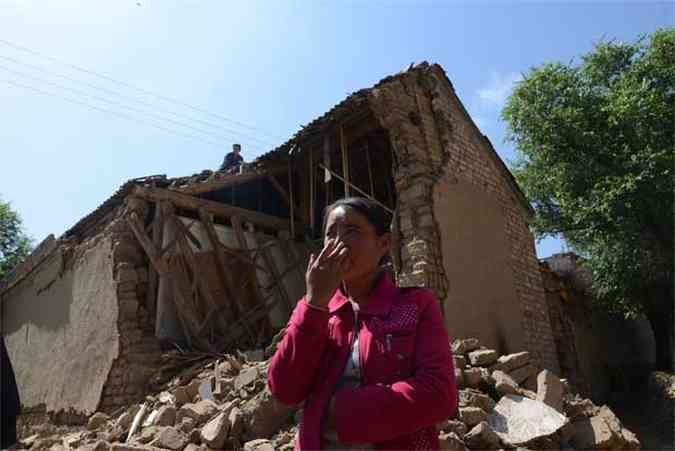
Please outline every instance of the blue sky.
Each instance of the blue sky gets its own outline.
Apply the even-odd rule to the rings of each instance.
[[[602,37],[632,42],[640,34],[674,24],[673,2],[568,2],[387,0],[357,1],[206,1],[134,0],[94,1],[0,0],[0,196],[22,215],[27,232],[38,242],[50,233],[61,234],[110,196],[127,179],[151,174],[186,175],[218,166],[232,142],[242,142],[244,158],[250,159],[286,140],[293,132],[351,93],[419,61],[437,62],[445,68],[466,108],[508,164],[515,152],[504,140],[504,124],[499,121],[499,111],[519,75],[544,62],[576,60]],[[551,238],[536,245],[540,258],[561,250],[563,243]]]

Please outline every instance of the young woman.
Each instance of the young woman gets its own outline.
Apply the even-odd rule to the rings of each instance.
[[[391,246],[390,216],[374,202],[361,198],[346,198],[327,207],[324,217],[324,248],[318,255],[311,255],[306,274],[306,295],[299,301],[290,318],[285,335],[272,359],[268,372],[268,385],[276,399],[287,405],[304,404],[303,415],[295,445],[296,450],[337,449],[398,449],[413,450],[440,449],[435,424],[451,416],[457,406],[457,391],[449,342],[437,300],[430,290],[416,288],[400,289],[382,268]]]

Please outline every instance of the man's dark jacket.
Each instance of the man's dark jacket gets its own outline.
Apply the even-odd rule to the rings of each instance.
[[[17,416],[20,412],[20,400],[16,382],[15,376],[4,341],[4,337],[0,335],[1,339],[1,364],[0,368],[1,380],[1,391],[0,395],[1,407],[1,413],[3,417],[8,416]]]

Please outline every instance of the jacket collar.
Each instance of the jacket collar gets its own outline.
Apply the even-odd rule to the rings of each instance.
[[[368,300],[360,309],[360,313],[383,316],[389,313],[391,306],[398,289],[388,272],[383,272],[378,278],[375,286],[369,295]],[[341,286],[335,293],[328,306],[330,313],[334,313],[343,307],[344,305],[349,304],[349,300],[344,294]]]

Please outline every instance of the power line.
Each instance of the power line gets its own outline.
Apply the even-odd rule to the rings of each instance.
[[[57,88],[72,92],[78,95],[86,97],[128,110],[139,112],[147,116],[174,124],[178,126],[188,128],[204,135],[210,138],[221,139],[226,139],[229,137],[224,137],[192,126],[160,115],[156,115],[131,106],[121,104],[99,96],[94,95],[53,82],[8,68],[0,64],[0,69],[11,73],[53,86]],[[257,150],[261,150],[254,146],[250,146]]]
[[[154,123],[142,120],[139,120],[131,116],[111,110],[88,104],[88,103],[66,97],[37,88],[12,81],[13,80],[0,79],[0,81],[17,87],[30,90],[38,93],[42,95],[53,97],[83,106],[101,112],[113,115],[145,125],[148,125],[184,138],[198,140],[217,147],[222,150],[223,144],[204,139],[198,136],[181,133]]]
[[[181,116],[180,114],[157,105],[124,95],[117,91],[103,87],[81,80],[51,71],[45,69],[38,66],[32,65],[10,57],[0,55],[0,59],[49,75],[65,79],[69,81],[89,87],[95,90],[105,92],[129,101],[143,105],[153,110],[165,112],[182,120],[192,121],[212,127],[234,135],[238,135],[237,139],[242,139],[254,141],[264,146],[272,146],[276,143],[270,141],[264,140],[251,136],[239,131],[227,128],[215,123],[187,116]]]
[[[73,69],[135,90],[144,94],[152,96],[193,110],[231,123],[250,130],[256,131],[275,140],[280,139],[264,131],[257,127],[250,125],[231,119],[219,114],[211,112],[202,108],[193,106],[183,101],[159,94],[153,92],[142,88],[137,87],[126,82],[118,80],[107,75],[98,73],[92,70],[88,69],[63,61],[24,46],[19,45],[0,38],[0,43],[18,50],[43,58],[50,60]]]

